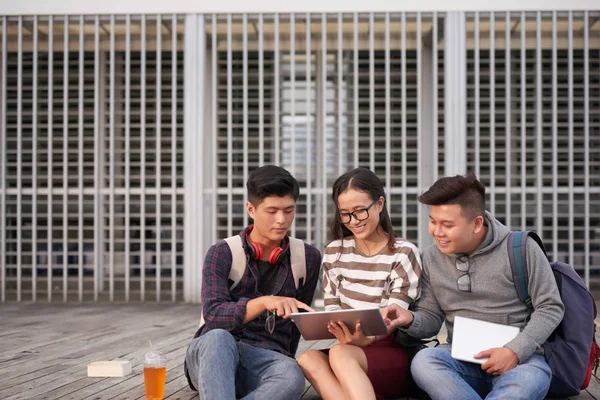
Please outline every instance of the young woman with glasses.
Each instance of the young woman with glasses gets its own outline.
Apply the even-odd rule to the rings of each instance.
[[[383,185],[373,172],[364,168],[357,168],[339,177],[334,184],[332,198],[336,208],[336,214],[331,226],[332,242],[327,246],[323,259],[323,274],[322,283],[326,310],[357,308],[383,307],[393,303],[406,308],[419,296],[419,278],[421,271],[421,262],[418,249],[412,244],[396,236],[388,213]],[[298,362],[306,376],[323,399],[358,399],[395,398],[405,394],[409,373],[409,359],[405,349],[396,344],[391,327],[387,336],[363,336],[359,321],[355,326],[349,327],[340,322],[331,321],[328,328],[340,343],[325,351],[309,350],[300,356]]]

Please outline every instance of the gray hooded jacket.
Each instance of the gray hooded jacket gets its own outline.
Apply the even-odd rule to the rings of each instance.
[[[505,346],[515,352],[520,362],[524,362],[535,352],[543,354],[542,345],[562,320],[564,309],[550,265],[539,246],[529,237],[527,246],[528,286],[534,309],[531,319],[526,324],[527,312],[525,304],[519,300],[514,286],[506,242],[509,232],[508,228],[495,219],[490,213],[486,211],[485,218],[488,229],[486,237],[479,247],[469,255],[469,271],[471,282],[471,292],[458,291],[457,280],[464,272],[459,271],[455,266],[456,255],[444,255],[434,243],[423,252],[422,288],[421,296],[415,307],[413,323],[405,331],[412,336],[419,338],[425,338],[437,335],[444,320],[448,331],[448,343],[452,341],[454,316],[468,317],[522,328],[521,333]]]

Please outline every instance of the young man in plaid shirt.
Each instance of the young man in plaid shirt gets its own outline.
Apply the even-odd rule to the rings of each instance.
[[[248,198],[246,209],[255,224],[244,229],[240,235],[247,262],[244,273],[238,284],[232,287],[230,276],[233,258],[231,249],[225,241],[218,242],[208,250],[203,266],[202,295],[203,316],[206,321],[197,332],[187,351],[185,362],[185,370],[190,386],[198,391],[201,399],[215,400],[240,398],[273,399],[299,399],[304,389],[305,379],[294,358],[301,335],[289,316],[300,309],[309,310],[318,279],[321,257],[319,250],[305,243],[306,276],[297,289],[291,266],[287,233],[293,221],[299,190],[298,182],[285,169],[275,166],[265,166],[252,171],[247,182]]]

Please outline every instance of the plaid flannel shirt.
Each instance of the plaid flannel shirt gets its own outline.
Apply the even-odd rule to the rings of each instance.
[[[272,334],[265,330],[266,312],[243,326],[243,322],[248,301],[263,296],[257,290],[261,276],[257,261],[247,258],[247,267],[239,284],[231,290],[229,277],[232,261],[232,253],[226,241],[220,241],[211,247],[206,254],[203,269],[203,276],[201,296],[205,323],[196,333],[195,338],[213,329],[226,329],[238,340],[257,347],[273,350],[291,357],[295,355],[300,337],[300,332],[290,319],[277,319],[275,329]],[[304,285],[296,291],[289,255],[278,268],[273,295],[294,298],[310,306],[318,280],[321,260],[321,253],[314,247],[305,243],[306,265],[306,277]],[[240,233],[245,250],[247,228]],[[286,238],[281,247],[288,245]]]

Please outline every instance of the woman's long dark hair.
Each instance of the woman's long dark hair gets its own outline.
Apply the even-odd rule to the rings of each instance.
[[[352,235],[352,232],[343,224],[338,220],[337,215],[339,211],[338,196],[349,188],[366,193],[370,196],[372,200],[378,199],[382,196],[387,203],[383,185],[378,176],[369,169],[360,167],[345,173],[338,178],[333,185],[332,194],[332,199],[336,209],[336,215],[332,221],[330,230],[332,240],[343,240],[344,237]],[[393,229],[391,220],[385,202],[384,206],[380,214],[379,223],[388,237],[387,246],[392,250],[394,246],[396,235]]]

